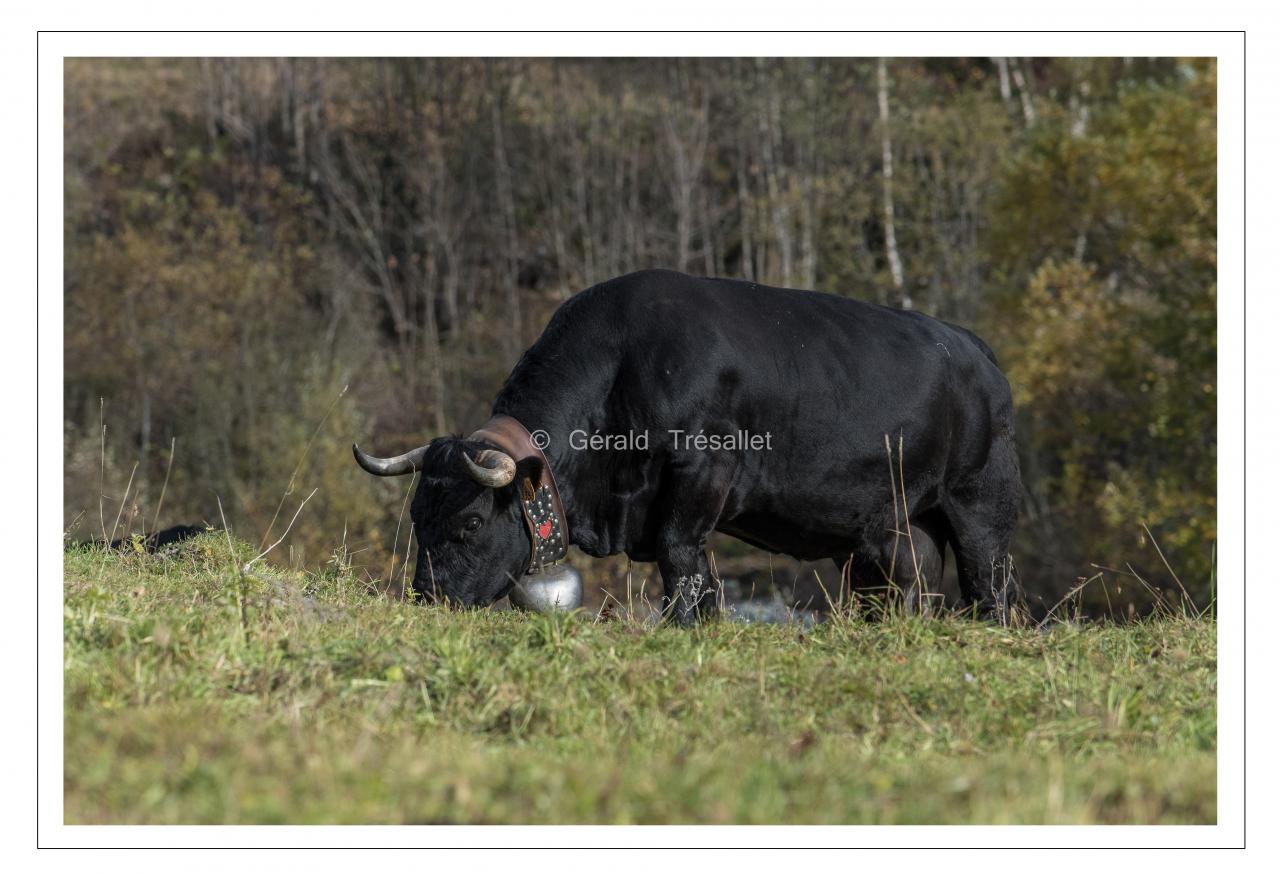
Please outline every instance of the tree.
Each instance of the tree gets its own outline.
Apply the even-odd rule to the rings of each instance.
[[[1151,529],[1194,596],[1208,598],[1216,515],[1216,194],[1215,79],[1212,65],[1187,63],[1174,81],[1125,84],[1110,103],[1092,109],[1087,131],[1068,106],[1055,111],[1017,154],[998,202],[993,251],[1014,273],[998,319],[1015,398],[1023,412],[1023,438],[1035,514],[1053,520],[1051,531],[1040,530],[1039,547],[1076,556],[1082,571],[1089,561],[1124,569],[1127,562],[1173,587],[1157,555],[1145,543],[1144,523]],[[1025,291],[1018,290],[1018,276],[1025,276]]]

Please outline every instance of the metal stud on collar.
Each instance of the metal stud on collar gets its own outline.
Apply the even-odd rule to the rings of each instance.
[[[531,496],[527,490],[522,490],[522,509],[529,522],[533,543],[531,559],[526,573],[536,573],[544,567],[553,566],[564,560],[567,554],[567,546],[558,516],[555,511],[550,488],[544,485],[533,490]]]

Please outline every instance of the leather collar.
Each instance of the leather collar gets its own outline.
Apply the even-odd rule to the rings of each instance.
[[[539,461],[541,473],[536,483],[523,476],[518,481],[522,513],[531,541],[530,557],[525,570],[525,574],[533,574],[563,561],[568,554],[569,532],[559,493],[548,461],[526,428],[515,418],[501,414],[493,416],[467,439],[489,443],[509,455],[517,464],[532,457]]]

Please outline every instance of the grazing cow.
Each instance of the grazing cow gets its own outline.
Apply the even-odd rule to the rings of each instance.
[[[469,437],[445,436],[395,458],[375,458],[353,447],[358,464],[373,475],[421,475],[411,512],[418,543],[414,590],[464,605],[488,605],[504,596],[520,576],[562,559],[570,543],[594,557],[618,554],[660,566],[667,615],[685,625],[714,611],[718,587],[703,549],[711,531],[722,531],[761,548],[807,560],[830,557],[854,586],[885,586],[886,579],[909,591],[918,577],[939,581],[945,544],[955,552],[961,595],[984,614],[1003,619],[1014,588],[1007,555],[1017,516],[1020,488],[1010,389],[989,348],[971,332],[933,318],[827,294],[656,270],[634,273],[590,287],[564,303],[513,369],[493,404],[493,418]]]

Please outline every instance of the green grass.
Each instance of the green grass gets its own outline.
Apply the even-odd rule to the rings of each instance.
[[[374,598],[346,573],[250,579],[242,592],[224,539],[206,535],[167,558],[72,550],[65,554],[65,815],[68,823],[1208,823],[1216,818],[1216,628],[1211,621],[1169,617],[1130,625],[1060,626],[1050,633],[1002,629],[959,619],[841,620],[810,629],[718,622],[694,631],[490,611],[459,613]]]

